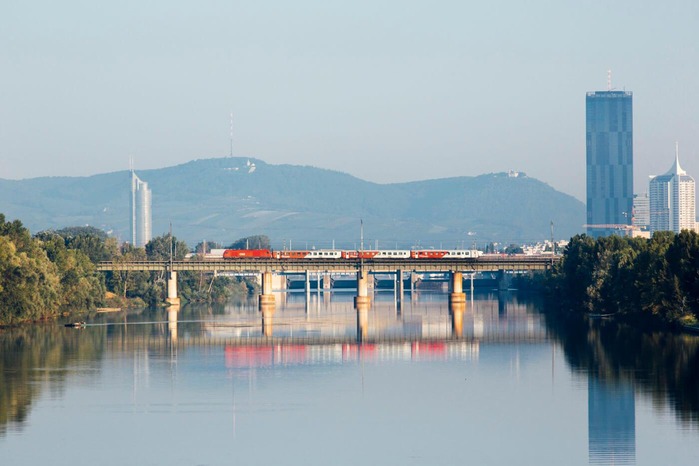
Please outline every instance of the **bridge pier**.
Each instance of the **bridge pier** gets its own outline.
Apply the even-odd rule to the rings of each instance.
[[[403,270],[399,268],[396,272],[396,289],[398,302],[402,301],[403,295],[404,295],[404,291]]]
[[[272,292],[273,275],[272,272],[262,272],[261,283],[261,293],[259,297],[259,307],[261,311],[266,306],[275,306],[275,298]]]
[[[326,272],[323,277],[323,281],[322,286],[323,290],[330,290],[332,286],[332,281],[331,274]]]
[[[368,294],[369,284],[369,276],[368,272],[364,270],[357,271],[357,295],[355,298],[355,306],[358,308],[360,304],[364,305],[365,304],[368,306],[371,300]]]
[[[459,303],[464,303],[465,306],[466,299],[465,294],[463,291],[463,276],[462,272],[452,271],[450,278],[450,291],[451,291],[449,299],[450,304]]]
[[[173,271],[168,271],[167,290],[167,294],[166,303],[171,306],[180,306],[181,302],[180,298],[178,297],[177,284],[177,272]]]
[[[307,302],[308,301],[310,300],[310,291],[311,293],[310,286],[310,273],[307,269],[304,274],[304,281],[305,279],[304,288]]]

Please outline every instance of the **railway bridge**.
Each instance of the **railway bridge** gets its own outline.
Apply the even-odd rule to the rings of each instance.
[[[260,309],[273,308],[275,303],[272,292],[273,274],[305,273],[307,290],[309,273],[327,274],[336,273],[352,273],[357,275],[357,295],[354,301],[358,308],[368,308],[370,302],[368,280],[369,274],[395,274],[397,293],[400,300],[403,295],[404,287],[403,277],[405,272],[426,273],[450,273],[450,302],[458,306],[465,305],[465,294],[463,290],[463,275],[478,272],[498,272],[503,280],[507,277],[506,272],[516,272],[546,270],[553,266],[560,258],[552,255],[530,256],[482,256],[477,258],[421,259],[414,258],[372,259],[323,258],[305,259],[247,258],[228,260],[142,261],[116,261],[102,262],[97,265],[98,271],[161,271],[166,273],[168,278],[168,304],[178,305],[180,301],[177,290],[177,273],[183,271],[252,273],[261,275],[261,293],[259,299]]]

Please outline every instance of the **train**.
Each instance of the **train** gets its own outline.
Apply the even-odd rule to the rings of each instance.
[[[374,260],[407,259],[464,259],[477,258],[483,255],[481,251],[471,249],[449,250],[325,250],[282,250],[276,251],[268,249],[225,249],[222,254],[223,259],[229,260],[244,259],[276,259],[280,260],[301,259],[323,260],[321,259]]]

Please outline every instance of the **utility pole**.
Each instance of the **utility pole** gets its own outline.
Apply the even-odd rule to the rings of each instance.
[[[363,219],[360,219],[360,251],[363,251],[363,243],[364,239],[363,228]]]
[[[552,220],[550,223],[551,236],[552,252],[554,256],[556,252],[556,248],[554,240],[554,223]]]
[[[170,249],[170,271],[172,271],[173,261],[173,243],[172,228],[172,224],[170,221],[169,229]]]

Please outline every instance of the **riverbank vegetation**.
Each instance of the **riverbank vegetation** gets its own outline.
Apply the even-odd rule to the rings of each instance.
[[[49,319],[74,309],[83,310],[99,305],[103,298],[105,291],[104,281],[95,272],[95,267],[89,256],[80,250],[67,248],[65,239],[55,233],[47,233],[32,237],[20,221],[6,222],[4,215],[0,214],[0,325]]]
[[[162,304],[166,298],[167,284],[164,272],[97,272],[95,264],[100,261],[169,260],[172,247],[174,260],[183,260],[189,251],[185,243],[167,234],[154,238],[143,248],[136,248],[127,243],[121,246],[103,231],[92,227],[75,227],[43,231],[32,236],[19,220],[9,221],[0,213],[0,325],[12,325],[56,318],[61,315],[78,315],[102,306],[113,307],[126,307]],[[181,272],[178,277],[179,296],[186,302],[223,302],[234,296],[244,297],[257,291],[257,284],[251,280],[222,276],[213,276],[195,272]]]
[[[696,369],[699,365],[699,339],[687,334],[659,331],[640,331],[636,326],[608,319],[586,319],[579,315],[563,317],[559,314],[545,313],[547,334],[561,346],[567,362],[571,365],[574,374],[587,374],[591,382],[618,394],[620,390],[647,394],[652,397],[652,404],[662,411],[671,406],[679,422],[695,429],[699,426],[699,380]]]
[[[554,268],[548,277],[547,288],[556,308],[576,313],[599,314],[612,314],[620,320],[632,321],[641,325],[675,325],[696,323],[699,314],[699,236],[696,232],[684,231],[679,234],[668,232],[657,232],[649,239],[612,236],[594,239],[586,235],[578,235],[572,238],[565,250],[561,261]]]

